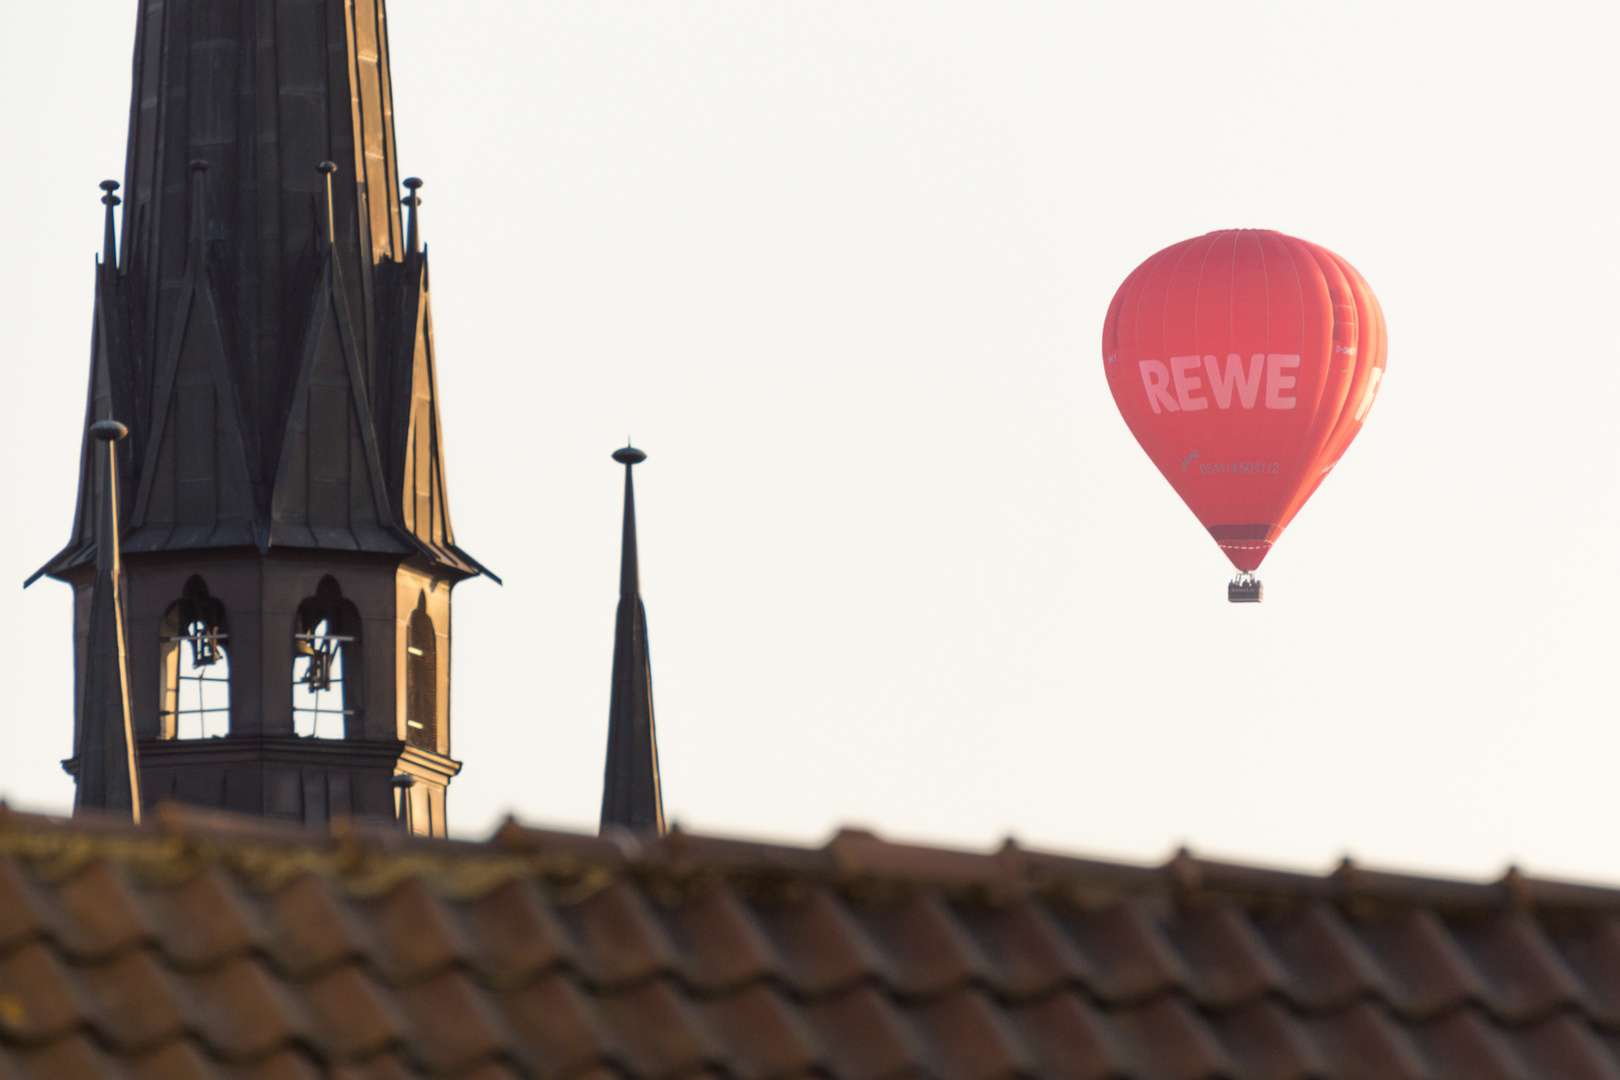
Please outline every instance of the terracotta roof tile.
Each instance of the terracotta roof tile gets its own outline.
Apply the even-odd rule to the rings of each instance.
[[[272,934],[270,952],[282,969],[295,978],[305,978],[337,965],[370,954],[369,938],[346,904],[336,897],[328,883],[313,874],[303,874],[282,888],[264,897],[263,906]]]
[[[1332,1074],[1324,1055],[1295,1016],[1288,1009],[1272,999],[1261,999],[1242,1009],[1212,1018],[1211,1024],[1223,1045],[1247,1080],[1319,1080]]]
[[[1469,1007],[1455,1011],[1442,1019],[1411,1027],[1410,1033],[1432,1066],[1436,1075],[1442,1077],[1466,1077],[1474,1080],[1537,1080],[1537,1075],[1531,1071],[1507,1039],[1491,1025],[1486,1015],[1479,1008]]]
[[[1017,1031],[997,1005],[978,989],[963,988],[942,999],[907,1010],[914,1029],[922,1039],[933,1074],[945,1080],[987,1080],[1034,1073],[1036,1062]]]
[[[306,1010],[313,1023],[316,1043],[331,1061],[347,1061],[372,1056],[387,1047],[403,1045],[409,1026],[394,998],[357,964],[346,964],[300,986]]]
[[[1044,905],[1028,897],[1020,897],[1008,901],[980,906],[960,905],[953,912],[955,920],[967,931],[990,970],[989,981],[999,995],[1010,1000],[1044,997],[1067,985],[1095,985],[1098,980],[1074,946],[1051,917]]]
[[[909,896],[897,904],[857,905],[850,909],[879,953],[888,961],[885,981],[899,993],[916,997],[938,996],[971,980],[984,980],[990,967],[969,935],[963,930],[938,896],[924,892]]]
[[[1141,901],[1130,898],[1099,911],[1057,911],[1056,920],[1070,936],[1097,982],[1090,989],[1110,1003],[1130,1003],[1154,997],[1174,988],[1191,988],[1194,980],[1162,932],[1156,920]]]
[[[49,926],[35,888],[10,857],[0,856],[0,957],[23,942],[45,934]]]
[[[1553,1017],[1529,1028],[1510,1034],[1519,1052],[1540,1077],[1561,1080],[1620,1080],[1620,1065],[1589,1026],[1577,1022],[1573,1016],[1566,1014]]]
[[[129,1080],[130,1075],[123,1062],[112,1057],[102,1051],[83,1035],[75,1034],[40,1047],[14,1050],[13,1061],[24,1080]]]
[[[1422,908],[1358,928],[1360,938],[1377,959],[1391,986],[1391,1003],[1405,1015],[1422,1018],[1449,1010],[1469,1000],[1487,1002],[1488,993],[1457,941],[1431,909]]]
[[[694,1004],[680,992],[671,980],[660,979],[627,992],[597,999],[597,1004],[632,1073],[649,1078],[679,1077],[698,1071],[720,1059],[723,1052],[717,1039],[711,1034]]]
[[[860,980],[880,975],[886,967],[843,903],[826,886],[810,887],[803,895],[777,903],[756,905],[755,914],[783,964],[785,980],[801,994],[811,997],[841,990]]]
[[[516,1050],[515,1042],[490,998],[460,971],[450,971],[397,991],[397,1000],[406,1019],[411,1056],[435,1073],[459,1073]]]
[[[773,988],[764,984],[754,984],[741,992],[699,1005],[699,1009],[719,1042],[727,1072],[741,1080],[766,1080],[805,1073],[822,1064],[825,1056],[817,1038],[795,1006]]]
[[[588,978],[600,987],[616,987],[644,981],[659,973],[676,971],[678,965],[675,950],[641,893],[625,880],[615,880],[612,884],[579,903],[558,906],[556,910],[562,922],[571,932]]]
[[[1587,926],[1554,934],[1553,941],[1560,956],[1581,984],[1586,1006],[1606,1024],[1620,1026],[1620,919],[1606,918]]]
[[[804,1015],[826,1049],[830,1071],[837,1080],[879,1080],[916,1073],[925,1066],[926,1060],[919,1042],[890,1000],[871,987],[862,985],[851,989],[836,997],[805,1007]]]
[[[196,1025],[205,1044],[222,1060],[238,1061],[260,1057],[295,1040],[310,1040],[313,1036],[309,1020],[288,986],[274,977],[260,962],[242,957],[214,971],[185,977],[189,1016]]]
[[[716,885],[683,902],[656,909],[681,957],[681,970],[687,982],[701,992],[712,995],[779,972],[781,965],[769,940],[745,904],[728,887]]]
[[[264,1059],[221,1071],[232,1080],[322,1080],[321,1070],[302,1053],[291,1050],[283,1050]]]
[[[549,1079],[574,1076],[588,1068],[621,1056],[608,1026],[587,994],[570,978],[559,973],[501,997],[498,1002],[509,1030],[513,1032],[517,1045],[517,1055],[536,1075]]]
[[[1074,992],[1064,992],[1038,1002],[1008,1009],[1008,1017],[1020,1034],[1042,1073],[1058,1080],[1115,1080],[1129,1075],[1129,1058],[1120,1036],[1083,996]]]
[[[412,1069],[402,1054],[389,1053],[356,1065],[338,1066],[332,1070],[333,1080],[416,1080],[421,1074]]]
[[[53,951],[43,943],[36,942],[22,947],[0,962],[0,1031],[8,1042],[25,1046],[46,1043],[86,1024],[91,1013],[90,1003],[80,984]]]
[[[1169,936],[1194,975],[1196,992],[1201,1001],[1217,1009],[1231,1008],[1286,985],[1287,976],[1247,917],[1228,904],[1218,904],[1192,911],[1172,924]]]
[[[1331,1068],[1331,1076],[1345,1080],[1432,1080],[1433,1075],[1427,1063],[1409,1035],[1397,1025],[1383,1009],[1363,1001],[1334,1014],[1307,1021],[1307,1026]]]
[[[168,809],[155,829],[0,814],[0,1080],[127,1075],[135,1080],[342,1077],[352,1080],[699,1080],[1531,1080],[1620,1080],[1620,891],[1516,879],[1484,886],[1354,870],[1323,878],[1202,862],[1184,854],[1159,871],[1005,849],[994,856],[932,851],[848,832],[820,851],[682,836],[615,843],[506,826],[495,843],[420,842],[390,831],[329,836]]]
[[[1458,931],[1458,940],[1489,988],[1490,998],[1504,1019],[1517,1023],[1540,1017],[1566,1006],[1584,1004],[1585,991],[1537,924],[1521,911],[1504,914]]]
[[[161,1045],[182,1035],[188,1025],[184,993],[176,981],[148,950],[136,950],[108,964],[80,969],[77,975],[95,1003],[95,1025],[104,1040],[124,1051],[135,1053]]]
[[[248,904],[226,872],[218,866],[206,866],[178,885],[146,894],[146,907],[162,950],[178,965],[197,968],[212,967],[228,959],[263,947],[269,936],[256,910]]]
[[[566,931],[533,882],[510,878],[485,895],[462,905],[462,920],[477,968],[486,980],[497,986],[521,985],[564,964],[578,964]]]
[[[160,1049],[142,1056],[129,1059],[125,1064],[133,1080],[223,1080],[220,1068],[205,1055],[196,1045],[186,1041],[172,1041]]]
[[[460,1080],[520,1080],[519,1074],[514,1072],[506,1063],[497,1061],[490,1061],[462,1075]]]
[[[1147,1005],[1110,1014],[1116,1029],[1144,1080],[1229,1080],[1239,1075],[1236,1067],[1208,1024],[1203,1022],[1185,999],[1179,996],[1167,996]]]
[[[376,961],[387,979],[400,983],[412,982],[456,966],[466,966],[473,952],[472,945],[452,919],[445,904],[419,879],[408,879],[368,905],[370,909],[370,922],[377,947]]]
[[[135,888],[104,860],[97,859],[57,885],[46,903],[56,919],[55,934],[68,955],[80,960],[93,961],[108,959],[153,937],[151,924]]]
[[[1316,1011],[1340,1008],[1361,997],[1390,994],[1381,969],[1336,909],[1323,902],[1315,902],[1280,917],[1258,921],[1255,927],[1268,944],[1272,953],[1287,974],[1286,991],[1292,1001],[1304,1009]]]

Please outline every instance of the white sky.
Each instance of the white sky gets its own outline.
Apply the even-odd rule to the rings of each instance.
[[[1153,3],[393,3],[391,37],[401,172],[422,175],[455,524],[460,542],[507,580],[464,584],[456,595],[452,827],[483,836],[507,810],[533,824],[594,830],[600,796],[617,572],[621,471],[607,456],[630,433],[651,457],[636,475],[667,813],[688,829],[817,843],[845,822],[897,837],[983,847],[1010,833],[1032,846],[1151,862],[1184,842],[1202,854],[1323,870],[1344,853],[1374,864],[1483,877],[1516,860],[1529,872],[1620,881],[1619,571],[1615,560],[1620,9],[1611,3]],[[1171,241],[1236,225],[1275,228],[1332,247],[1363,272],[1383,303],[1392,337],[1387,379],[1364,432],[1264,565],[1265,604],[1227,605],[1229,566],[1118,419],[1100,370],[1100,325],[1114,288],[1139,261]],[[97,181],[122,176],[135,0],[9,5],[0,37],[0,303],[8,393],[0,634],[0,791],[16,805],[65,813],[71,804],[71,606],[65,585],[16,586],[68,537],[101,219]]]

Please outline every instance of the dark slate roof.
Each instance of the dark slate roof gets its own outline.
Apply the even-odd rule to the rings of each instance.
[[[638,843],[505,826],[488,844],[438,841],[339,827],[327,835],[167,808],[144,828],[0,813],[0,1077],[438,1077],[677,1080],[684,1077],[989,1080],[1006,1077],[1171,1080],[1583,1079],[1620,1077],[1620,892],[1520,878],[1479,885],[1345,869],[1321,878],[1213,863],[1181,855],[1162,868],[1123,866],[1007,848],[989,855],[895,845],[847,831],[819,850],[671,835]]]
[[[116,417],[130,428],[119,454],[124,554],[253,546],[355,551],[425,559],[456,576],[488,572],[457,545],[450,523],[426,252],[419,247],[415,214],[403,226],[384,0],[291,0],[261,5],[142,0],[137,13],[121,239],[115,254],[109,213],[106,251],[96,277],[87,422]],[[92,470],[85,441],[78,510],[70,542],[40,572],[66,577],[94,560]]]

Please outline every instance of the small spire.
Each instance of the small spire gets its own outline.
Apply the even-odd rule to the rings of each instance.
[[[101,182],[99,186],[105,193],[101,200],[106,207],[105,215],[103,265],[108,271],[116,269],[117,259],[114,217],[114,208],[121,203],[121,199],[113,193],[120,187],[119,182],[109,179]]]
[[[665,831],[657,751],[645,609],[639,594],[639,575],[632,472],[634,466],[647,458],[644,452],[630,445],[613,452],[612,459],[626,466],[620,599],[617,612],[608,743],[601,821],[603,831],[616,827],[661,834]]]
[[[332,185],[332,176],[339,167],[331,160],[323,160],[315,167],[324,177],[324,200],[322,205],[321,242],[324,247],[331,247],[335,242],[335,221]]]
[[[423,185],[423,181],[415,177],[408,177],[402,183],[411,193],[402,201],[408,209],[408,220],[406,244],[406,254],[415,254],[418,250],[419,240],[418,211],[421,201],[419,190]]]
[[[104,454],[97,448],[96,479],[100,490],[96,510],[96,568],[91,590],[84,680],[79,697],[75,770],[76,788],[75,809],[129,814],[137,824],[141,818],[139,775],[131,714],[119,528],[116,443],[129,433],[125,424],[106,418],[90,425],[89,434],[107,449]]]

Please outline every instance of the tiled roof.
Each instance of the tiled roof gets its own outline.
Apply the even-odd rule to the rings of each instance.
[[[1620,1079],[1620,892],[1509,877],[1488,886],[1343,869],[1325,878],[1238,867],[1179,856],[1162,868],[1129,867],[1006,848],[990,856],[903,846],[851,831],[815,850],[674,835],[642,844],[505,826],[488,844],[439,841],[340,827],[328,835],[167,808],[146,828],[25,816],[0,810],[0,1080],[71,1078],[539,1077],[548,1080],[819,1077],[834,1080],[1050,1078],[1172,1080],[1573,1080]]]

